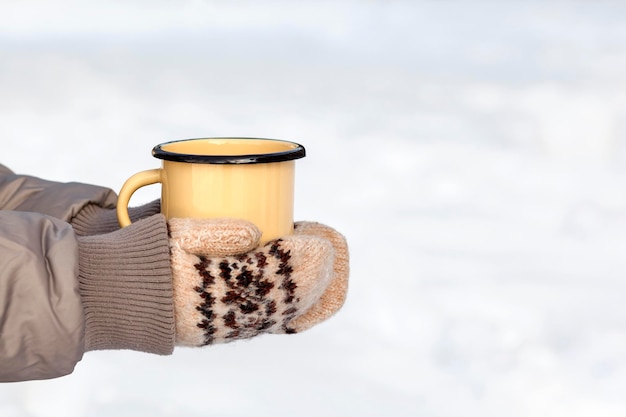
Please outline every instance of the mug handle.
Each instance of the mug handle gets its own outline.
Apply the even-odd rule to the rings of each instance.
[[[152,169],[150,170],[142,171],[135,174],[126,180],[119,193],[116,209],[118,221],[121,227],[125,227],[131,224],[130,216],[128,212],[128,206],[132,194],[140,188],[149,185],[161,182],[162,180],[162,169]]]

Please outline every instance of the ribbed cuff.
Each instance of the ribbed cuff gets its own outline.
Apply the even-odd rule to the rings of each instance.
[[[155,215],[112,233],[79,238],[79,273],[80,293],[85,311],[86,323],[85,350],[128,349],[164,355],[169,354],[173,351],[175,340],[175,329],[172,282],[166,220],[162,215]]]
[[[80,211],[70,222],[75,231],[78,236],[88,236],[113,232],[120,229],[115,209],[103,208],[95,204],[88,204],[80,210]],[[155,200],[139,207],[129,208],[129,213],[130,217],[133,222],[151,216],[160,212],[160,200]]]

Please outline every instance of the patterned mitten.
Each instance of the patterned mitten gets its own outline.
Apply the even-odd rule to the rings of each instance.
[[[257,247],[260,234],[254,225],[242,221],[226,220],[170,219],[169,223],[176,331],[176,344],[183,346],[201,346],[253,337],[262,333],[293,333],[305,330],[333,315],[344,304],[348,282],[348,251],[345,238],[331,228],[317,223],[297,222],[294,234],[272,241],[261,247]]]

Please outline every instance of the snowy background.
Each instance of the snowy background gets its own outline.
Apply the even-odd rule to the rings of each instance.
[[[210,136],[251,136],[294,140],[307,146],[308,158],[298,161],[296,218],[327,222],[347,235],[351,249],[351,288],[345,308],[330,321],[298,336],[265,336],[253,340],[197,350],[179,349],[170,358],[120,351],[87,353],[72,375],[57,380],[0,385],[0,417],[319,416],[508,416],[626,416],[626,85],[626,5],[622,2],[581,1],[314,1],[33,1],[1,0],[0,11],[0,160],[16,171],[55,180],[89,182],[117,189],[132,173],[160,165],[149,153],[153,145],[169,140]],[[134,205],[158,197],[157,185],[136,194]]]

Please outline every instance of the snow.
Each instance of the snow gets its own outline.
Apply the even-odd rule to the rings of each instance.
[[[296,217],[328,223],[347,235],[351,251],[351,284],[348,301],[339,314],[308,332],[293,336],[266,335],[252,340],[202,349],[178,349],[169,358],[124,351],[88,352],[70,376],[54,380],[0,385],[1,417],[251,416],[626,416],[626,306],[624,302],[626,260],[626,6],[619,2],[597,1],[504,2],[350,1],[317,2],[115,1],[100,2],[12,0],[0,4],[0,113],[1,161],[16,171],[55,180],[95,183],[117,189],[134,172],[159,166],[149,153],[154,144],[175,139],[210,136],[250,136],[293,139],[305,145],[309,156],[297,163]],[[159,196],[157,185],[142,190],[132,199],[137,205]]]

